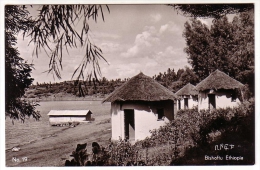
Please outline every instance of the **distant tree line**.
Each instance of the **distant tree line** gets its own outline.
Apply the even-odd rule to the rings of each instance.
[[[58,83],[50,83],[52,82],[47,83],[43,82],[44,83],[38,83],[37,81],[36,85],[31,85],[28,90],[27,88],[27,93],[26,97],[28,98],[43,97],[47,97],[51,95],[52,94],[60,93],[64,93],[71,94],[78,97],[83,97],[89,95],[99,95],[100,97],[104,97],[104,95],[108,94],[114,91],[114,89],[123,84],[127,79],[122,79],[124,80],[118,79],[113,80],[108,80],[104,77],[98,81],[95,80],[89,81],[76,80],[66,81]]]
[[[115,79],[109,80],[104,77],[98,81],[94,80],[88,81],[76,80],[66,81],[58,83],[50,83],[52,82],[46,83],[47,82],[39,83],[38,82],[34,85],[31,85],[27,91],[26,96],[28,98],[42,97],[47,97],[52,94],[59,93],[64,93],[71,94],[78,97],[83,97],[89,95],[89,96],[94,95],[98,95],[102,97],[113,92],[116,88],[120,86],[130,78],[120,79]],[[168,68],[165,72],[161,73],[160,71],[158,75],[151,76],[156,80],[161,84],[166,87],[170,90],[175,92],[181,88],[188,83],[197,84],[199,80],[193,71],[190,68],[186,67],[184,69],[180,69],[176,72],[172,69]]]
[[[173,68],[172,71],[169,67],[168,70],[166,72],[162,73],[161,72],[157,75],[156,75],[152,77],[164,86],[175,93],[176,92],[181,88],[188,83],[194,84],[195,85],[199,82],[199,78],[198,77],[189,67],[185,67],[184,69],[178,69],[177,73]]]

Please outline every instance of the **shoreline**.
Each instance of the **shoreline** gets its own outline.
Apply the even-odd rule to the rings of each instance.
[[[90,154],[92,150],[91,143],[93,142],[97,142],[101,145],[105,146],[108,144],[111,137],[111,129],[110,114],[110,104],[107,103],[101,104],[101,101],[82,101],[78,100],[73,102],[64,100],[58,101],[49,101],[43,100],[39,102],[40,105],[36,109],[40,111],[42,115],[41,121],[36,121],[33,119],[28,119],[22,124],[17,124],[19,123],[12,124],[12,121],[8,119],[5,123],[5,129],[6,133],[5,138],[5,167],[29,167],[64,166],[66,158],[67,160],[71,159],[70,155],[76,148],[77,144],[87,143],[88,151]],[[64,126],[60,127],[50,126],[47,114],[51,109],[90,109],[94,114],[95,121],[88,123],[82,123],[75,127],[71,128]],[[15,147],[20,149],[16,152],[11,149]]]
[[[103,98],[99,97],[55,97],[57,98],[51,97],[45,97],[47,98],[43,97],[45,98],[25,98],[25,100],[27,100],[31,102],[41,102],[56,101],[102,101],[106,98],[101,97]]]
[[[35,140],[18,146],[21,150],[17,152],[13,152],[10,148],[5,150],[6,156],[6,167],[44,167],[53,166],[57,167],[64,166],[66,160],[72,159],[71,154],[76,148],[77,144],[83,143],[87,143],[87,147],[88,153],[91,153],[91,142],[97,142],[101,145],[106,146],[111,136],[111,123],[104,121],[110,117],[110,115],[105,115],[107,116],[102,116],[102,118],[95,122],[89,123],[83,123],[73,128],[69,128],[63,129],[57,133],[49,135],[40,139]],[[21,160],[15,163],[14,158]],[[22,161],[23,158],[26,158],[26,161]],[[59,126],[54,128],[60,128]]]

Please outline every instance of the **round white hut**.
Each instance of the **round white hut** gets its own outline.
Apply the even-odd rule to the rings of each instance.
[[[241,102],[238,96],[239,89],[244,86],[243,84],[236,80],[232,78],[223,72],[217,70],[212,73],[206,78],[198,84],[195,88],[199,93],[198,100],[199,98],[198,105],[198,110],[205,109],[210,109],[232,107],[237,106]]]
[[[112,140],[124,139],[128,139],[131,141],[141,140],[151,135],[149,131],[158,128],[163,125],[167,122],[174,119],[174,114],[176,111],[176,106],[175,102],[178,97],[172,92],[165,87],[160,84],[155,80],[147,76],[142,73],[140,73],[129,80],[119,87],[106,98],[103,102],[111,102],[111,112],[112,134]]]
[[[189,83],[187,84],[175,93],[175,94],[181,98],[178,100],[178,104],[177,108],[178,110],[183,109],[190,109],[194,107],[197,107],[198,105],[198,93],[195,89],[195,86]]]

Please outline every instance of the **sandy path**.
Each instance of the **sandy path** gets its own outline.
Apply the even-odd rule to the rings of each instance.
[[[89,153],[91,152],[91,146],[92,142],[96,141],[101,145],[106,146],[111,136],[111,123],[103,123],[111,117],[108,113],[108,115],[100,116],[98,121],[95,121],[91,123],[87,123],[81,124],[76,127],[72,128],[68,128],[56,134],[54,134],[50,137],[35,141],[35,142],[21,146],[21,150],[18,152],[13,152],[10,150],[6,150],[6,166],[51,166],[64,166],[65,160],[73,158],[69,156],[76,148],[77,144],[82,143],[80,144],[86,143],[88,144],[87,148]],[[15,162],[13,158],[19,159],[19,162]],[[27,160],[24,160],[26,156]],[[60,128],[58,127],[52,127],[55,128]]]

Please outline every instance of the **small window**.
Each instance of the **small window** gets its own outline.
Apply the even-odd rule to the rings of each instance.
[[[164,118],[164,109],[157,109],[158,119],[159,120],[163,120]]]

